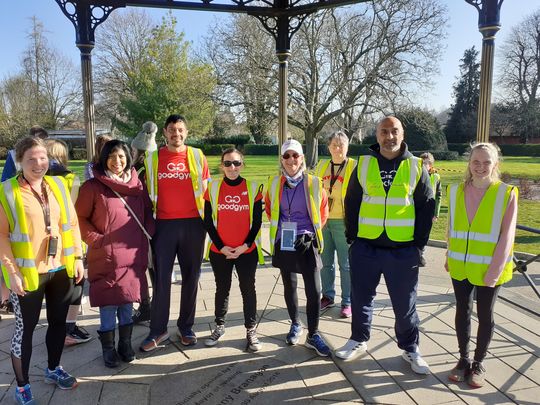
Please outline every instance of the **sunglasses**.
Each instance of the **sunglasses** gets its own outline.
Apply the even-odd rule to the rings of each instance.
[[[281,157],[285,160],[287,160],[291,157],[295,158],[293,159],[298,159],[300,155],[299,154],[295,152],[296,153],[288,154],[290,153],[286,153]]]
[[[225,167],[231,167],[233,164],[236,167],[240,167],[242,164],[242,162],[237,160],[231,161],[226,160],[222,162]]]

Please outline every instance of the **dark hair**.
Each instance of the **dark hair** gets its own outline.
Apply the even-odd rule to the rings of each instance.
[[[114,139],[105,143],[102,148],[100,153],[99,160],[99,165],[103,171],[107,170],[107,160],[111,154],[118,150],[123,150],[126,156],[126,166],[124,172],[131,170],[132,164],[132,159],[130,151],[128,146],[125,142],[115,139]]]
[[[184,116],[177,114],[171,114],[173,115],[169,115],[165,122],[164,126],[165,130],[169,124],[172,123],[183,122],[187,128],[188,125],[187,122],[186,118]]]
[[[35,125],[31,127],[29,131],[29,135],[34,137],[38,137],[42,139],[44,139],[48,137],[48,132],[42,127],[38,125]]]
[[[101,134],[96,136],[94,148],[95,152],[92,161],[95,164],[99,164],[99,159],[101,151],[105,143],[106,143],[113,139],[112,136],[105,134]]]
[[[230,153],[236,153],[240,155],[243,161],[244,157],[244,156],[242,152],[237,149],[233,147],[230,148],[228,148],[223,151],[221,157],[221,163],[223,163],[224,156]]]
[[[22,162],[23,155],[26,151],[35,147],[41,147],[47,151],[47,147],[45,141],[41,138],[32,136],[28,136],[21,139],[16,143],[15,148],[15,160],[18,162]]]

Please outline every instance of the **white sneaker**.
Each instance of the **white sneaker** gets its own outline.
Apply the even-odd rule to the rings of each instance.
[[[421,356],[419,352],[411,352],[403,351],[402,356],[404,360],[410,363],[412,369],[415,373],[425,375],[431,374],[430,373],[429,365]]]
[[[217,325],[216,327],[209,338],[205,340],[205,346],[212,347],[210,346],[215,346],[218,342],[218,341],[225,333],[225,329],[224,325]]]
[[[367,342],[358,342],[354,340],[349,339],[344,346],[340,348],[335,350],[335,355],[339,358],[346,360],[351,359],[364,352],[367,350]]]

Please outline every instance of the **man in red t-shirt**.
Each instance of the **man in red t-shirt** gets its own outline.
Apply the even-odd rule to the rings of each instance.
[[[149,336],[142,342],[140,349],[145,352],[154,350],[162,342],[169,338],[167,326],[169,320],[171,281],[171,277],[175,259],[179,262],[182,279],[180,313],[177,322],[178,329],[177,333],[182,344],[186,346],[196,345],[197,340],[192,328],[194,321],[199,278],[204,248],[205,232],[202,219],[204,207],[204,195],[210,175],[206,159],[201,150],[184,145],[188,132],[185,117],[178,115],[170,115],[166,121],[163,129],[166,140],[166,146],[154,152],[148,152],[145,159],[146,177],[146,184],[153,204],[156,217],[156,232],[152,241],[155,257],[156,280],[153,296]]]

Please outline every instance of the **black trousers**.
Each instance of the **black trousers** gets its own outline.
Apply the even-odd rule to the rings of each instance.
[[[493,315],[495,302],[499,292],[500,286],[493,287],[479,286],[472,285],[467,279],[460,281],[452,279],[456,301],[456,307],[455,326],[460,354],[461,357],[468,358],[469,352],[469,345],[471,334],[471,317],[473,306],[473,293],[476,288],[477,311],[478,321],[477,342],[474,357],[475,361],[482,362],[486,356],[489,345],[491,341],[495,324]]]
[[[298,297],[297,292],[298,278],[298,274],[302,275],[304,282],[304,287],[306,298],[306,311],[309,335],[312,335],[318,331],[320,312],[321,284],[320,271],[322,267],[322,262],[320,256],[316,247],[312,245],[308,251],[303,254],[296,252],[280,251],[279,240],[275,245],[272,264],[280,269],[282,280],[284,287],[284,296],[289,316],[293,323],[299,323]]]
[[[170,309],[171,279],[175,258],[177,258],[180,266],[182,280],[180,310],[177,325],[180,331],[185,332],[190,331],[194,323],[197,294],[204,248],[205,232],[201,218],[190,218],[186,219],[156,220],[156,232],[152,240],[153,247],[155,254],[155,289],[153,293],[150,328],[150,333],[155,336],[166,332],[169,319]]]
[[[63,351],[66,332],[66,317],[72,297],[73,280],[68,277],[65,269],[61,271],[39,275],[39,284],[37,290],[31,291],[22,296],[11,293],[10,299],[14,306],[15,322],[15,328],[11,343],[11,355],[18,385],[23,386],[29,382],[29,366],[32,353],[32,343],[34,331],[39,319],[44,297],[46,301],[46,313],[48,326],[45,339],[48,357],[48,368],[53,371],[60,363],[60,359]]]
[[[258,255],[257,250],[255,249],[249,253],[240,255],[237,259],[226,259],[225,255],[211,251],[209,256],[215,278],[216,287],[215,300],[215,321],[217,325],[224,325],[226,315],[228,311],[229,296],[231,285],[233,268],[235,268],[238,276],[243,302],[244,324],[246,328],[250,329],[256,326],[256,312],[257,304],[256,299],[255,276],[257,267]]]

